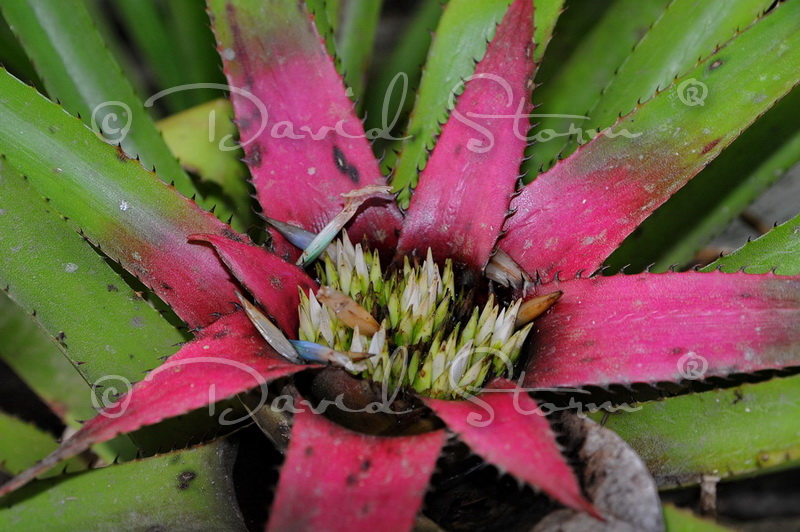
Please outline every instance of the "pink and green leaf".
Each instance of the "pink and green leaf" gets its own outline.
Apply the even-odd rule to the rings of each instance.
[[[267,530],[279,531],[327,530],[334,531],[365,530],[410,530],[423,499],[446,435],[442,430],[414,436],[394,437],[379,437],[352,432],[328,420],[305,405],[295,415],[286,461],[283,466]]]
[[[0,105],[0,152],[44,197],[49,198],[53,208],[69,219],[70,224],[149,287],[192,327],[207,325],[215,319],[215,313],[231,311],[236,285],[211,248],[187,242],[188,234],[201,233],[224,235],[230,238],[241,238],[227,226],[164,183],[118,149],[99,140],[94,133],[60,108],[14,78],[4,71],[0,71],[0,90],[4,97]]]
[[[392,185],[399,194],[397,203],[406,208],[411,198],[411,191],[416,185],[420,170],[425,168],[429,155],[435,144],[438,135],[452,108],[450,104],[451,96],[463,80],[475,72],[475,63],[483,57],[496,27],[502,19],[512,0],[485,0],[478,2],[470,0],[451,0],[446,5],[430,49],[406,134],[408,136],[392,174]]]
[[[800,279],[743,274],[684,272],[582,278],[546,285],[547,293],[557,288],[564,293],[553,309],[536,322],[530,361],[525,369],[525,383],[539,388],[662,382],[725,376],[764,370],[800,366]]]
[[[277,324],[289,338],[296,338],[299,322],[297,309],[300,304],[299,290],[308,295],[309,290],[317,291],[318,285],[299,267],[284,260],[263,248],[214,235],[192,235],[190,239],[210,243],[234,276],[256,299],[263,309],[267,311]]]
[[[800,116],[800,90],[791,92],[758,120],[691,181],[671,198],[627,238],[608,260],[612,269],[629,265],[628,271],[665,271],[672,265],[688,265],[710,240],[724,230],[739,215],[746,210],[757,197],[800,161],[800,128],[796,122],[786,120],[786,116]],[[776,261],[766,270],[778,265]]]
[[[148,530],[241,530],[245,528],[236,499],[232,478],[236,450],[230,441],[223,440],[204,446],[162,455],[157,457],[44,480],[0,500],[0,530],[25,529],[74,530],[81,529],[104,530],[135,529]]]
[[[451,401],[432,399],[423,399],[426,405],[480,457],[518,479],[544,492],[550,497],[569,507],[596,515],[596,510],[584,497],[574,473],[567,464],[548,421],[538,407],[535,401],[513,383],[503,379],[496,379],[488,384],[479,395],[466,397],[465,400]]]
[[[580,270],[597,268],[640,223],[733,141],[741,132],[797,84],[800,70],[800,34],[795,23],[800,16],[798,3],[790,2],[780,5],[666,90],[659,94],[526,187],[511,205],[517,213],[508,220],[506,237],[500,242],[501,247],[526,270],[550,279],[559,271],[570,277]],[[689,84],[703,83],[709,93],[702,105],[686,105],[684,92]]]
[[[207,405],[250,389],[265,385],[272,380],[303,370],[308,366],[291,364],[269,347],[243,312],[238,311],[220,319],[199,333],[196,338],[182,347],[180,351],[150,373],[114,404],[104,409],[94,418],[85,423],[79,431],[65,441],[59,449],[40,462],[0,488],[0,497],[14,491],[57,463],[82,452],[92,445]]]
[[[526,142],[527,118],[522,118],[522,126],[512,115],[526,115],[531,111],[530,92],[533,86],[533,6],[530,0],[516,0],[509,8],[474,75],[469,78],[421,176],[405,219],[398,247],[398,256],[416,253],[424,257],[429,246],[437,262],[450,258],[476,271],[482,271],[488,262],[507,215],[507,205],[514,191]]]
[[[219,48],[230,84],[235,88],[232,97],[242,144],[264,215],[317,232],[345,206],[341,194],[370,185],[386,184],[364,134],[363,124],[355,114],[342,82],[303,3],[293,1],[211,0],[210,5]],[[374,244],[385,248],[393,246],[401,218],[400,211],[392,204],[376,200],[365,206],[352,223],[349,232],[357,242],[365,237]],[[278,234],[273,232],[279,254],[291,253],[295,259],[297,252]]]
[[[176,345],[187,337],[172,326],[127,285],[124,279],[110,268],[106,263],[39,195],[37,191],[12,168],[8,161],[0,159],[0,285],[21,310],[34,317],[38,325],[88,383],[94,383],[108,375],[120,375],[131,380],[139,378],[143,372],[157,365],[160,358],[173,354],[177,350]],[[85,387],[83,400],[89,403],[90,391]],[[4,337],[6,348],[14,345],[9,338]],[[74,120],[70,118],[82,131],[87,131]],[[58,116],[69,116],[57,109]]]

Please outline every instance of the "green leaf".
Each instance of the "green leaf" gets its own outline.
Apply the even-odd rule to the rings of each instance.
[[[40,481],[26,487],[0,500],[0,529],[75,530],[113,531],[118,530],[226,530],[246,530],[236,502],[232,479],[235,448],[224,440],[213,444],[143,460]]]
[[[167,147],[144,108],[99,35],[82,0],[40,0],[36,2],[6,2],[2,4],[3,13],[19,37],[41,76],[51,97],[59,99],[69,112],[80,115],[87,124],[102,131],[110,141],[121,142],[122,148],[131,156],[139,156],[146,167],[157,167],[159,173],[164,179],[175,182],[175,186],[186,196],[197,193],[194,186]],[[124,135],[126,123],[131,128]]]
[[[538,65],[545,56],[545,52],[553,35],[557,21],[564,8],[565,0],[536,0],[534,18],[535,23],[534,38],[535,45],[534,56],[534,60]]]
[[[652,271],[665,271],[673,264],[686,265],[715,236],[721,232],[737,216],[741,213],[764,191],[800,160],[800,131],[796,122],[788,117],[800,116],[800,91],[795,90],[777,104],[744,133],[714,161],[641,225],[608,260],[612,271],[629,263],[629,272],[639,271],[653,263]]]
[[[702,518],[694,514],[689,510],[675,507],[671,504],[667,504],[663,506],[664,518],[667,532],[725,532],[731,530],[710,520]]]
[[[697,2],[693,0],[674,0],[637,44],[589,112],[592,127],[601,129],[613,124],[620,114],[625,115],[635,108],[637,101],[646,101],[660,89],[670,85],[674,78],[695,67],[700,57],[705,58],[714,52],[715,47],[728,41],[741,29],[745,29],[773,4],[773,0],[742,0],[735,2]]]
[[[149,70],[159,90],[198,83],[224,83],[219,56],[215,49],[213,36],[203,0],[171,0],[167,2],[123,0],[112,4],[120,14],[120,19],[137,49],[145,60],[145,68]],[[177,112],[210,100],[221,95],[220,91],[206,87],[187,87],[182,90],[173,92],[164,97],[172,113]]]
[[[139,65],[133,55],[133,49],[129,46],[127,41],[123,41],[123,36],[118,29],[115,21],[111,20],[111,11],[108,7],[109,3],[105,0],[82,0],[85,4],[87,9],[92,16],[92,21],[103,42],[119,66],[121,71],[125,73],[126,79],[130,84],[135,94],[147,94],[147,75]],[[46,89],[40,89],[41,93],[46,94]]]
[[[161,358],[177,351],[177,345],[186,338],[131,290],[125,283],[85,241],[69,227],[19,174],[5,160],[0,160],[0,282],[14,301],[29,313],[35,313],[36,321],[52,339],[58,339],[58,346],[88,383],[95,383],[108,376],[119,376],[130,381],[142,380],[143,372],[159,365]],[[107,386],[125,384],[114,379],[103,382]]]
[[[187,82],[184,75],[182,58],[178,54],[178,47],[170,26],[164,12],[164,3],[151,1],[127,0],[118,0],[112,4],[119,13],[119,20],[131,38],[132,43],[143,58],[146,66],[153,73],[157,86],[161,89],[175,87]],[[165,96],[165,100],[171,111],[175,112],[190,107],[188,96],[192,93],[187,91],[178,91]]]
[[[35,85],[38,88],[44,87],[37,75],[33,66],[3,17],[0,15],[0,63],[17,77]]]
[[[43,431],[35,426],[0,411],[0,434],[4,434],[0,441],[0,470],[15,475],[27,469],[58,448],[58,444],[52,435]],[[78,457],[74,457],[51,470],[42,477],[48,477],[59,474],[62,470],[78,471],[86,468],[86,464]]]
[[[402,207],[407,207],[412,189],[416,184],[419,172],[425,165],[436,138],[450,110],[449,101],[452,93],[466,77],[474,73],[475,63],[483,57],[490,39],[508,7],[510,0],[485,0],[478,2],[471,0],[451,0],[447,5],[440,21],[428,58],[407,131],[410,138],[406,140],[394,171],[392,182],[395,190],[399,192],[398,201]]]
[[[536,80],[537,84],[548,84],[560,73],[577,46],[582,42],[602,18],[604,14],[614,2],[595,2],[591,0],[572,0],[564,7],[556,22],[551,41],[547,47],[546,56],[537,69]]]
[[[365,130],[382,134],[376,141],[375,150],[378,155],[385,154],[382,163],[382,170],[387,171],[393,167],[398,154],[392,148],[401,149],[401,141],[384,138],[390,136],[396,139],[402,136],[407,124],[408,116],[415,101],[414,96],[419,85],[422,74],[422,67],[431,44],[433,31],[436,27],[442,14],[443,7],[438,0],[424,0],[418,7],[386,60],[374,67],[375,73],[368,84],[365,99]]]
[[[664,400],[634,405],[639,410],[634,412],[618,411],[609,414],[604,425],[624,438],[644,460],[660,487],[665,488],[697,483],[703,474],[726,478],[800,464],[800,375],[786,378],[777,378],[764,382],[676,397]],[[597,414],[594,418],[599,420],[604,416]]]
[[[170,32],[173,37],[172,46],[177,46],[183,74],[182,83],[225,83],[221,60],[216,51],[215,42],[204,0],[171,0],[165,3],[170,20]],[[221,96],[219,89],[194,88],[185,92],[188,106],[192,106],[200,104]]]
[[[0,293],[0,338],[4,339],[0,347],[0,357],[29,388],[34,391],[67,426],[76,430],[80,427],[80,423],[97,415],[91,400],[94,393],[80,374],[68,361],[51,337],[36,325],[32,319],[4,293]],[[138,450],[126,436],[121,436],[110,442],[92,447],[95,453],[109,463],[117,459],[129,460],[135,457]]]
[[[255,223],[253,212],[253,204],[247,179],[249,175],[246,166],[239,160],[243,155],[241,149],[230,149],[238,130],[232,121],[234,117],[232,106],[228,100],[216,99],[161,120],[156,123],[167,144],[185,169],[198,175],[201,182],[199,186],[210,185],[205,197],[218,201],[215,213],[221,220],[233,215],[232,226],[239,231],[244,231]]]
[[[616,0],[600,20],[577,46],[553,79],[534,90],[533,96],[534,102],[542,105],[536,109],[537,116],[533,121],[540,123],[534,130],[534,134],[544,131],[551,131],[558,134],[545,142],[540,140],[531,149],[532,157],[523,166],[531,180],[538,172],[540,167],[547,168],[566,145],[571,124],[577,121],[575,127],[587,127],[584,120],[552,115],[572,115],[583,116],[591,108],[602,88],[606,86],[613,77],[615,72],[630,54],[633,47],[663,10],[668,0]],[[545,58],[544,68],[550,68],[550,58]],[[557,31],[556,41],[560,37]]]
[[[743,268],[749,273],[764,273],[774,269],[775,273],[782,275],[795,275],[800,274],[800,214],[794,218],[775,228],[765,235],[745,245],[729,255],[722,257],[708,266],[704,270],[719,268],[725,271],[735,271]]]
[[[341,62],[340,70],[344,73],[345,82],[353,91],[354,97],[360,101],[363,97],[367,71],[369,67],[374,46],[375,36],[382,6],[382,0],[349,0],[341,6],[340,23],[335,31],[335,39],[337,52]]]

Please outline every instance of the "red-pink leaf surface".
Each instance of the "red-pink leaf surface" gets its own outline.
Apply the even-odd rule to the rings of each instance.
[[[445,438],[445,432],[441,430],[419,435],[389,438],[355,433],[332,422],[304,406],[295,416],[286,460],[283,466],[267,530],[282,532],[316,530],[336,531],[377,530],[411,530]]]
[[[74,435],[65,441],[61,447],[37,465],[21,474],[0,488],[0,497],[20,487],[59,462],[86,450],[92,444],[109,440],[119,434],[129,432],[187,412],[247,390],[261,386],[270,381],[309,367],[292,364],[273,351],[264,341],[242,311],[218,319],[161,366],[150,372],[145,379],[135,384],[130,392],[88,422]]]
[[[361,122],[355,113],[344,86],[304,4],[295,0],[211,0],[209,4],[219,49],[230,84],[238,89],[231,93],[241,139],[260,202],[266,216],[317,232],[345,205],[341,193],[375,184],[386,184],[372,153]],[[348,230],[356,242],[366,236],[373,245],[385,248],[393,247],[402,216],[393,202],[373,200],[363,207]],[[277,252],[296,254],[294,249],[274,230]]]
[[[583,496],[577,479],[562,455],[549,423],[527,392],[506,379],[495,379],[480,394],[461,401],[452,401],[422,398],[428,407],[480,457],[517,478],[543,491],[552,498],[567,506],[597,515],[595,509]]]
[[[785,2],[742,32],[671,85],[612,126],[609,131],[594,138],[569,157],[535,179],[510,204],[516,211],[506,225],[507,234],[499,246],[531,274],[536,270],[548,281],[560,270],[564,277],[571,277],[580,269],[595,270],[643,220],[710,162],[747,127],[797,84],[800,77],[799,35],[797,31],[798,7],[794,2]],[[687,90],[708,96],[704,99],[687,98]],[[552,132],[545,130],[542,134],[552,138]]]
[[[299,288],[307,294],[310,289],[316,292],[318,285],[299,267],[285,261],[276,255],[261,247],[242,243],[215,235],[193,235],[191,239],[205,241],[213,245],[220,257],[231,272],[269,314],[288,337],[296,338],[298,327]]]
[[[481,272],[488,261],[503,226],[511,196],[514,192],[526,143],[528,116],[532,108],[530,97],[533,80],[533,3],[529,0],[516,0],[509,8],[474,75],[469,78],[453,112],[445,126],[413,195],[400,238],[398,254],[405,255],[415,251],[424,255],[430,246],[437,261],[451,258]],[[514,115],[525,115],[515,120]]]
[[[537,320],[532,335],[532,347],[524,381],[527,386],[548,387],[667,381],[719,376],[800,365],[800,279],[766,275],[685,272],[574,279],[541,287],[545,292],[557,288],[564,294],[549,312]]]

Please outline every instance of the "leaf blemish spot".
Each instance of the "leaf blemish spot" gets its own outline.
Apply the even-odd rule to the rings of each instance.
[[[333,156],[336,167],[340,172],[348,177],[353,183],[358,184],[360,180],[360,175],[358,170],[356,167],[349,164],[342,150],[337,146],[333,146]]]
[[[196,477],[196,473],[192,471],[184,471],[178,475],[177,479],[178,479],[178,490],[187,490],[190,484]]]

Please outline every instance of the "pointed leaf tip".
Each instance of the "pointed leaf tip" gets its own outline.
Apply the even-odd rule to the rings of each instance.
[[[569,507],[586,512],[601,519],[593,505],[584,498],[575,475],[562,455],[549,423],[533,399],[514,383],[504,379],[495,379],[478,395],[469,397],[462,401],[450,401],[426,398],[422,399],[447,426],[477,454],[489,463],[496,465],[515,477],[545,492],[552,498]]]
[[[318,233],[341,209],[344,204],[341,194],[370,185],[386,185],[370,147],[361,120],[356,116],[343,84],[303,2],[291,0],[211,0],[209,4],[219,49],[229,83],[238,89],[231,93],[242,142],[259,200],[266,216]],[[393,247],[402,217],[395,204],[375,201],[367,203],[348,229],[358,242],[365,236],[373,245]],[[296,259],[299,253],[274,230],[277,251]]]
[[[400,238],[398,254],[424,253],[430,245],[438,262],[450,258],[475,270],[484,271],[504,223],[509,202],[514,191],[526,143],[533,83],[533,3],[529,0],[516,0],[509,8],[474,75],[469,78],[421,176],[410,205]],[[460,87],[456,85],[453,89],[452,98]]]

